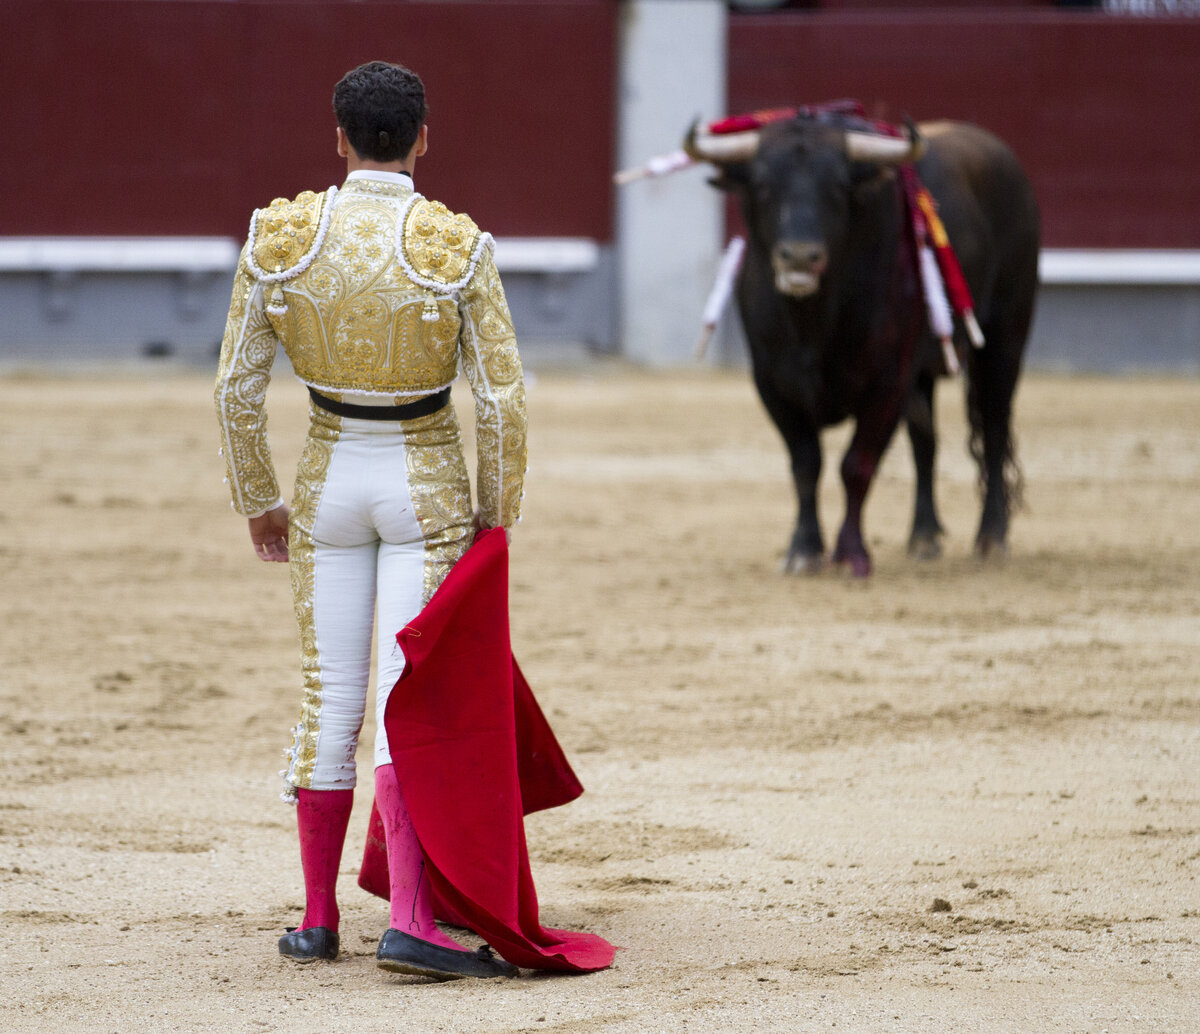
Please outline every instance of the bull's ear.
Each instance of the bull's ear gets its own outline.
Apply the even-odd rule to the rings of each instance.
[[[717,189],[728,192],[747,188],[749,181],[749,170],[748,163],[740,162],[731,162],[722,164],[716,167],[716,174],[707,181],[711,186]]]

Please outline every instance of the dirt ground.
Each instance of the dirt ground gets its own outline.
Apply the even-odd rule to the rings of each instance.
[[[1015,519],[1008,562],[980,567],[969,555],[978,510],[958,390],[941,389],[940,499],[949,533],[943,560],[920,563],[906,558],[912,471],[906,440],[896,439],[868,503],[866,524],[877,567],[870,582],[777,573],[794,514],[784,452],[742,373],[651,373],[600,365],[531,376],[531,472],[511,564],[515,650],[589,792],[569,807],[529,819],[528,836],[546,925],[595,930],[623,947],[609,972],[440,985],[379,972],[372,959],[387,907],[356,888],[371,782],[362,781],[341,877],[343,957],[301,968],[277,956],[275,939],[303,910],[293,811],[278,801],[280,754],[299,708],[295,634],[285,568],[256,561],[223,486],[207,372],[138,369],[67,376],[9,373],[1,378],[4,684],[0,684],[0,1014],[5,1031],[614,1032],[1187,1032],[1200,1027],[1200,381],[1031,377],[1022,385],[1017,418],[1029,508]],[[287,481],[302,442],[306,396],[289,376],[271,387],[272,439]],[[822,504],[829,537],[840,520],[839,432],[831,433]]]

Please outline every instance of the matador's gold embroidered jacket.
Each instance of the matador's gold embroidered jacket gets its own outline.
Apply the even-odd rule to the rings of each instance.
[[[436,392],[455,380],[460,361],[475,396],[479,510],[484,526],[511,526],[518,518],[526,460],[526,416],[522,372],[509,311],[492,256],[494,241],[468,218],[424,198],[400,175],[354,172],[341,187],[274,201],[252,217],[249,237],[239,259],[214,392],[234,510],[246,516],[259,515],[282,501],[267,442],[264,400],[277,347],[282,345],[299,379],[325,394],[350,403],[368,396],[408,399]]]

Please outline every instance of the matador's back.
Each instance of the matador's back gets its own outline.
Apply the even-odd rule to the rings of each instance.
[[[253,216],[245,257],[250,272],[266,289],[265,312],[298,377],[320,391],[416,396],[441,389],[455,379],[461,323],[456,304],[493,242],[466,215],[454,214],[401,184],[352,175],[341,189],[303,193],[293,200],[279,198]]]
[[[235,510],[248,516],[266,511],[281,499],[266,439],[263,403],[277,344],[282,345],[298,377],[311,388],[339,402],[402,402],[448,388],[461,365],[475,395],[481,514],[486,524],[509,526],[516,519],[525,464],[524,386],[511,318],[492,256],[493,242],[472,220],[416,193],[407,176],[363,170],[350,173],[342,187],[277,200],[255,212],[238,267],[215,390],[215,401],[224,430],[224,450]]]

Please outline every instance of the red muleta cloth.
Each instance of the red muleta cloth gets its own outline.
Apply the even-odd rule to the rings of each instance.
[[[389,697],[384,720],[391,755],[425,859],[437,917],[474,930],[508,961],[525,968],[579,972],[603,969],[612,963],[615,948],[600,936],[541,927],[524,834],[523,814],[567,803],[584,792],[512,655],[509,635],[507,546],[503,529],[481,533],[417,618],[396,635],[408,662]],[[384,899],[389,897],[386,844],[381,818],[373,805],[359,885]]]

